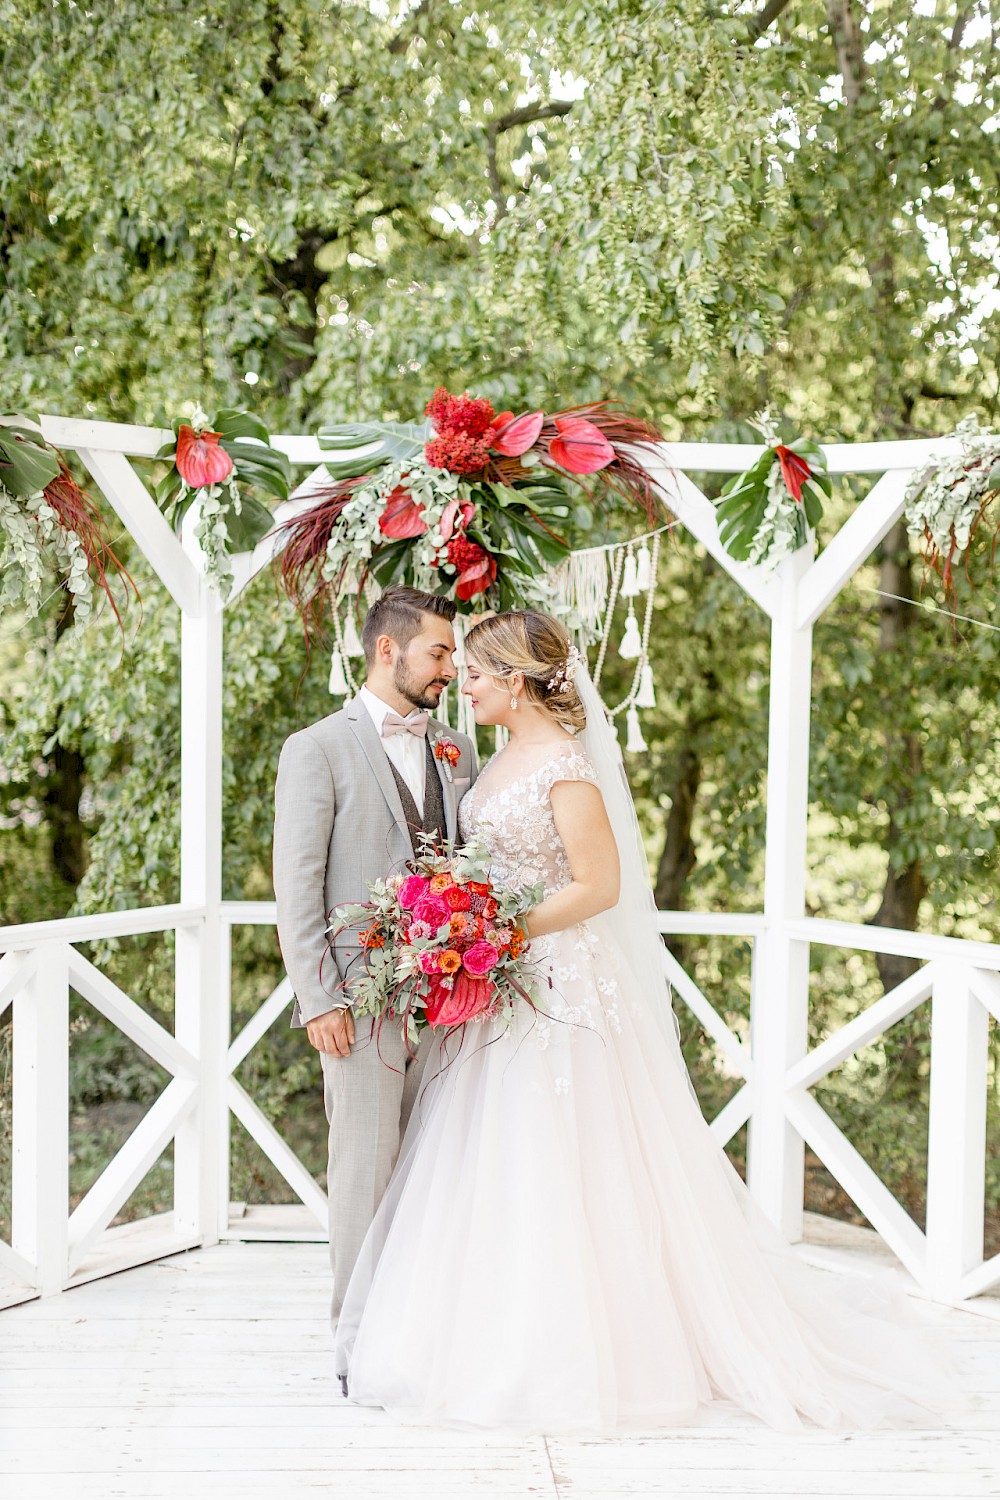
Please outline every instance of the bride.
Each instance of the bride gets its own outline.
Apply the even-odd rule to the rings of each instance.
[[[487,617],[467,635],[467,693],[479,724],[503,724],[510,735],[461,802],[459,832],[489,846],[494,884],[544,882],[545,896],[524,918],[540,988],[537,1011],[524,1003],[507,1029],[497,1020],[472,1021],[448,1037],[434,1036],[397,1163],[349,1283],[337,1330],[337,1370],[347,1372],[350,1398],[410,1421],[534,1432],[610,1433],[697,1423],[707,1405],[750,1413],[775,1428],[793,1432],[810,1423],[832,1430],[931,1422],[965,1404],[955,1368],[883,1272],[874,1278],[823,1272],[801,1262],[753,1198],[701,1114],[679,1045],[639,832],[618,746],[585,665],[556,619],[530,609]]]

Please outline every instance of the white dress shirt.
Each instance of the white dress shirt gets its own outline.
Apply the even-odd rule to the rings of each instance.
[[[406,732],[394,734],[382,740],[383,749],[411,791],[419,814],[423,816],[426,767],[426,743],[424,737]],[[363,684],[359,694],[380,736],[384,718],[392,708]],[[421,711],[414,709],[405,718],[410,718]]]

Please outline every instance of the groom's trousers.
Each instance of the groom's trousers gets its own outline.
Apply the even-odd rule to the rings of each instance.
[[[337,1324],[348,1282],[364,1239],[389,1180],[421,1082],[423,1068],[430,1046],[431,1029],[425,1030],[417,1056],[410,1060],[399,1029],[385,1023],[376,1037],[371,1017],[358,1017],[355,1023],[355,1041],[347,1058],[320,1052],[324,1084],[324,1100],[329,1129],[327,1182],[330,1252],[333,1281],[330,1322]]]

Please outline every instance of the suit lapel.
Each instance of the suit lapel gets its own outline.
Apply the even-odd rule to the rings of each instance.
[[[355,697],[345,707],[349,723],[367,758],[395,821],[410,841],[410,834],[400,795],[379,734],[370,715],[359,698]]]

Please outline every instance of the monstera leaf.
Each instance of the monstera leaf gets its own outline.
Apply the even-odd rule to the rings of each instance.
[[[60,474],[60,465],[54,453],[45,442],[39,425],[20,415],[0,416],[0,484],[12,495],[24,499],[39,493]]]
[[[353,450],[374,443],[378,445],[368,455],[325,460],[325,466],[335,480],[371,473],[386,463],[403,461],[420,453],[431,430],[430,425],[422,423],[366,422],[339,425],[321,430],[318,437],[320,447],[335,452]]]

